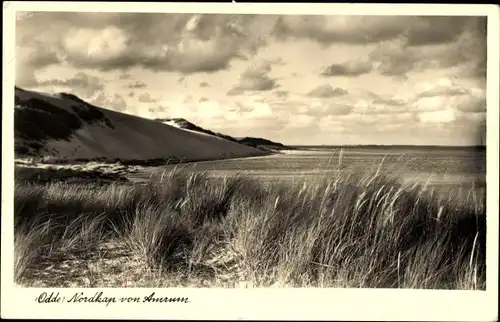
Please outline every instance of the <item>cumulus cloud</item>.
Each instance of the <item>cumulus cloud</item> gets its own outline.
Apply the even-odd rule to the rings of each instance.
[[[271,70],[271,64],[265,61],[264,62],[260,62],[247,68],[242,74],[239,79],[238,84],[233,87],[227,94],[230,95],[237,95],[242,93],[246,91],[268,91],[273,89],[277,87],[278,85],[275,79],[268,77]]]
[[[347,94],[349,92],[346,90],[338,87],[334,88],[328,84],[324,84],[318,86],[310,91],[307,95],[309,96],[322,98],[326,98],[342,96]]]
[[[121,74],[119,77],[119,79],[124,80],[132,78],[133,77],[129,74],[125,73],[126,74]]]
[[[57,52],[52,48],[46,46],[42,41],[34,39],[31,37],[26,37],[23,39],[18,39],[16,49],[16,60],[15,81],[16,85],[24,87],[24,86],[28,87],[37,85],[38,81],[36,77],[36,71],[45,67],[56,64],[60,61]],[[29,41],[29,45],[25,45],[28,43]]]
[[[406,105],[407,103],[405,100],[396,98],[391,98],[385,99],[381,98],[377,98],[377,99],[372,100],[373,105],[374,104],[386,106],[392,106],[397,107]]]
[[[143,93],[139,95],[138,100],[141,102],[145,103],[149,103],[158,101],[158,99],[151,97],[152,96],[148,93]]]
[[[456,113],[453,109],[447,108],[448,109],[440,110],[436,111],[424,112],[417,114],[418,119],[423,123],[447,123],[452,122],[456,120]]]
[[[306,128],[312,125],[315,120],[315,117],[311,115],[307,114],[296,114],[291,118],[290,122],[287,123],[286,128],[289,129],[297,129]]]
[[[101,92],[96,98],[92,100],[92,104],[96,105],[97,106],[122,112],[127,110],[127,106],[126,102],[123,98],[123,97],[117,94],[111,95]]]
[[[354,107],[350,105],[342,104],[331,103],[325,106],[327,107],[323,110],[326,115],[346,115],[352,112]]]
[[[354,113],[348,114],[350,115],[343,116],[343,120],[348,120],[351,126],[355,125],[359,126],[357,130],[374,131],[370,126],[374,126],[381,127],[389,125],[395,125],[397,124],[402,125],[406,125],[414,123],[417,119],[417,115],[415,113],[407,112],[405,113],[396,113],[376,114]]]
[[[354,111],[361,114],[366,115],[371,115],[378,114],[376,115],[394,114],[405,113],[409,112],[408,101],[397,97],[380,97],[373,99],[359,99],[354,105]]]
[[[235,87],[231,88],[228,92],[227,90],[227,96],[232,96],[241,95],[244,91],[241,89],[237,87]]]
[[[60,52],[63,61],[80,68],[97,68],[103,70],[126,69],[137,66],[155,70],[177,71],[182,73],[211,72],[228,68],[232,59],[245,59],[256,52],[263,44],[262,32],[269,32],[272,28],[273,19],[265,16],[245,15],[216,15],[149,13],[51,13],[47,12],[34,15],[18,21],[18,26],[25,29],[31,29],[31,34],[39,34],[36,25],[43,24],[57,27],[56,36],[50,43],[45,43],[46,48],[54,48]]]
[[[416,93],[415,97],[410,107],[413,111],[420,112],[419,117],[421,122],[432,123],[439,123],[440,121],[444,123],[456,121],[459,115],[470,113],[481,113],[486,111],[486,99],[485,90],[478,88],[459,84],[447,78],[443,78],[434,83],[425,83],[419,86],[420,91]]]
[[[486,112],[486,97],[481,95],[471,95],[463,100],[459,101],[456,107],[458,110],[467,113],[477,113]]]
[[[153,106],[148,108],[148,112],[152,115],[155,116],[160,115],[165,112],[165,107],[161,106]]]
[[[74,92],[77,96],[81,96],[84,98],[88,98],[94,96],[97,92],[102,91],[104,87],[99,78],[91,75],[89,75],[84,72],[78,72],[73,76],[69,78],[65,79],[53,79],[41,81],[36,85],[40,86],[61,87],[68,88],[69,91]]]
[[[234,102],[234,105],[236,105],[232,107],[232,111],[234,111],[240,113],[251,113],[254,109],[252,106],[243,104],[244,103],[238,102]]]
[[[365,61],[348,61],[341,63],[335,63],[327,66],[321,74],[323,76],[359,76],[365,74],[370,73],[372,69],[372,65],[371,62]]]
[[[135,89],[141,89],[147,87],[147,86],[144,82],[140,81],[135,81],[137,82],[128,85],[128,88]]]
[[[274,95],[281,98],[285,98],[289,96],[289,92],[285,90],[278,90],[280,91],[276,91],[275,90]]]
[[[469,93],[467,89],[460,86],[456,83],[451,80],[446,78],[441,78],[436,84],[428,83],[422,84],[423,90],[417,94],[418,98],[430,97],[439,96],[450,96],[465,95]]]
[[[272,65],[276,65],[281,66],[286,65],[286,62],[280,57],[275,57],[277,58],[267,59],[264,61],[267,62]]]
[[[92,28],[84,28],[74,27],[69,29],[63,37],[61,43],[63,52],[66,54],[66,60],[76,67],[86,68],[87,67],[101,67],[101,69],[113,69],[119,67],[122,63],[122,59],[127,59],[125,55],[130,41],[130,36],[122,29],[114,26],[110,26],[102,29]]]
[[[385,75],[404,75],[421,57],[438,55],[429,61],[430,65],[470,64],[463,70],[473,75],[484,77],[486,65],[486,17],[434,16],[369,16],[251,15],[136,13],[89,13],[37,12],[16,21],[16,39],[19,59],[26,68],[20,68],[17,77],[20,83],[28,83],[34,76],[28,71],[57,63],[68,62],[74,66],[106,70],[142,67],[154,70],[178,71],[182,73],[211,72],[228,68],[233,59],[249,59],[274,36],[282,40],[290,37],[311,39],[327,45],[338,43],[353,44],[396,43],[395,48],[391,46],[377,50],[371,57],[381,66],[380,71]],[[337,74],[356,75],[369,66],[358,67],[342,64],[333,64],[325,74]],[[283,65],[283,59],[279,57],[267,59],[270,64]],[[39,25],[46,26],[42,35],[39,31]],[[429,47],[448,47],[435,51]]]

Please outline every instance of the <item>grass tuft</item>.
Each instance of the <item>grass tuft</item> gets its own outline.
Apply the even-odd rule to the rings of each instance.
[[[38,285],[48,278],[41,273],[51,269],[63,274],[72,271],[70,278],[77,285],[136,286],[140,285],[229,286],[360,287],[455,289],[485,289],[485,245],[486,223],[485,198],[471,191],[467,198],[437,195],[423,184],[405,185],[381,172],[380,166],[367,173],[340,171],[312,182],[285,183],[278,181],[266,185],[242,175],[229,178],[212,178],[208,174],[190,173],[175,169],[144,185],[117,182],[99,186],[88,183],[73,184],[65,182],[17,182],[15,188],[15,218],[16,281],[25,285]],[[85,282],[91,275],[93,283]],[[92,271],[82,269],[82,263]]]

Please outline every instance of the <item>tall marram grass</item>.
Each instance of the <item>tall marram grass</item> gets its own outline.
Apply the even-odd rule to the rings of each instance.
[[[212,178],[205,174],[171,171],[157,180],[144,185],[118,184],[99,186],[57,183],[17,183],[15,189],[15,215],[16,279],[21,283],[30,278],[27,267],[35,267],[41,256],[51,257],[64,245],[65,255],[85,246],[90,253],[95,245],[108,240],[123,244],[132,256],[151,268],[159,268],[172,274],[186,273],[210,278],[217,287],[220,275],[228,276],[234,286],[243,281],[256,286],[378,287],[397,288],[485,289],[485,245],[486,224],[485,196],[478,197],[472,191],[468,198],[448,197],[432,194],[421,185],[403,186],[396,180],[379,173],[354,173],[342,172],[311,182],[288,184],[278,182],[263,184],[244,176],[229,178]]]

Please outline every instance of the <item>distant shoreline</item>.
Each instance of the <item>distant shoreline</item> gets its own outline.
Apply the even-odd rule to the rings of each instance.
[[[481,145],[473,146],[461,146],[427,145],[287,145],[290,147],[296,149],[320,149],[345,148],[350,149],[354,148],[379,149],[467,149],[482,150],[486,150],[486,146],[479,146]]]

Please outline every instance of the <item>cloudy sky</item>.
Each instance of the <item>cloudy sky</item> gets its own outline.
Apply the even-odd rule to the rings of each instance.
[[[18,13],[16,28],[16,85],[23,88],[49,92],[71,92],[98,106],[144,117],[181,117],[206,128],[234,136],[259,136],[289,144],[412,144],[465,145],[478,143],[486,122],[486,17],[338,16],[214,15],[146,13],[39,13]]]

